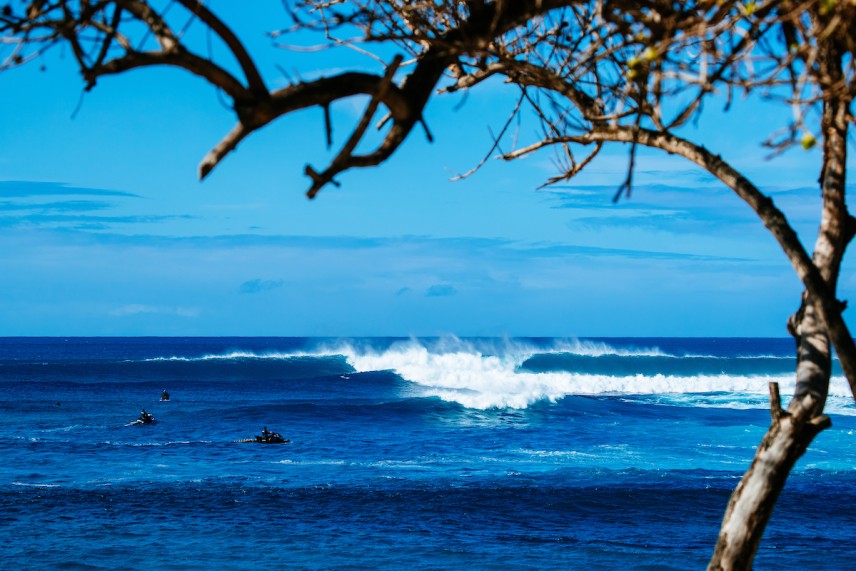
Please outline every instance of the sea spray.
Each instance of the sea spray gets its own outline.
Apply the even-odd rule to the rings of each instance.
[[[343,354],[358,372],[391,370],[409,382],[419,385],[424,396],[434,396],[472,408],[524,408],[537,401],[546,400],[552,402],[569,395],[623,395],[736,393],[749,399],[736,406],[765,406],[769,382],[778,382],[783,393],[792,392],[794,383],[793,374],[730,375],[726,374],[674,375],[659,374],[607,375],[564,372],[529,372],[521,370],[520,365],[535,355],[568,353],[587,356],[629,358],[680,358],[656,348],[635,349],[629,348],[617,349],[605,343],[557,341],[544,348],[522,341],[475,342],[446,337],[440,343],[411,339],[380,350],[362,348],[358,350],[347,344],[328,351]],[[850,390],[841,378],[835,378],[831,394],[835,396],[846,396]],[[693,354],[690,359],[710,358]],[[735,406],[732,399],[727,406]]]

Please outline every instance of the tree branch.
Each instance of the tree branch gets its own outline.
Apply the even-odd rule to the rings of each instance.
[[[269,92],[253,60],[242,43],[228,26],[213,13],[199,0],[177,0],[187,9],[198,17],[222,39],[236,58],[244,73],[248,83],[249,90],[258,98],[264,98],[269,97]]]
[[[845,376],[856,400],[856,346],[841,313],[841,304],[836,300],[834,292],[807,253],[783,213],[774,206],[773,201],[762,193],[750,182],[720,157],[702,147],[671,134],[643,129],[634,129],[626,127],[613,127],[577,136],[558,138],[555,142],[573,142],[585,144],[609,141],[631,143],[635,140],[640,144],[681,156],[701,166],[729,187],[751,207],[774,236],[788,258],[806,289],[833,344]]]
[[[210,83],[226,92],[236,103],[252,101],[253,96],[235,77],[219,66],[210,61],[183,50],[174,50],[170,51],[149,51],[145,52],[133,51],[127,53],[123,56],[109,60],[101,65],[85,68],[83,72],[86,80],[91,81],[100,76],[118,74],[132,69],[150,66],[165,65],[182,68],[206,80]]]
[[[398,54],[388,67],[385,75],[377,87],[377,91],[373,95],[360,121],[349,139],[327,169],[322,173],[317,173],[307,164],[305,172],[313,181],[312,185],[307,192],[307,196],[312,199],[322,187],[333,180],[337,174],[357,164],[353,159],[353,152],[363,136],[377,110],[379,103],[383,100],[393,81],[394,76],[403,58]]]
[[[282,115],[313,106],[327,107],[334,101],[357,95],[370,95],[389,109],[392,116],[399,122],[405,121],[411,115],[411,108],[403,93],[395,84],[390,82],[382,89],[386,76],[350,72],[335,76],[297,84],[273,92],[269,101],[257,103],[246,108],[240,116],[240,122],[203,160],[199,166],[199,175],[201,180],[250,133]]]

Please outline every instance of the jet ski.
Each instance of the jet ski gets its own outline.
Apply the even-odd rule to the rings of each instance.
[[[144,410],[142,410],[139,418],[132,422],[125,425],[126,426],[130,426],[140,424],[153,424],[157,422],[152,415]]]
[[[160,399],[161,402],[169,401],[170,400],[170,396],[168,392],[165,390],[163,390]]]
[[[285,444],[290,442],[290,440],[285,438],[280,434],[276,432],[269,431],[265,428],[260,435],[255,435],[254,438],[238,440],[237,443],[250,443],[273,444]]]
[[[286,439],[278,433],[274,432],[269,432],[265,435],[255,435],[255,439],[257,443],[270,444],[280,444],[289,443],[291,440]]]

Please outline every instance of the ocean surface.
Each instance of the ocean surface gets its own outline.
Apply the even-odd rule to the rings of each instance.
[[[767,382],[778,381],[786,398],[793,390],[794,348],[792,339],[462,339],[450,338],[1,338],[0,343],[0,563],[3,569],[243,569],[502,570],[508,569],[683,570],[706,567],[727,501],[769,424]],[[856,530],[856,407],[837,368],[827,409],[834,425],[818,436],[789,479],[756,558],[756,569],[853,570]],[[278,446],[235,442],[261,433],[263,426],[292,440]],[[156,424],[128,426],[144,408],[156,417]],[[168,402],[158,401],[164,388],[172,395]]]

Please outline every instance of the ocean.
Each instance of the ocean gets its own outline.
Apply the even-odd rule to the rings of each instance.
[[[710,558],[726,504],[769,424],[768,381],[779,381],[784,398],[793,391],[794,345],[791,339],[320,338],[4,338],[0,339],[0,556],[3,569],[322,569],[423,570],[590,569],[703,570]],[[852,570],[856,523],[856,407],[836,364],[827,411],[834,424],[816,439],[789,479],[757,554],[755,569]],[[286,444],[245,443],[266,428],[291,440]],[[132,424],[145,408],[157,423]]]

